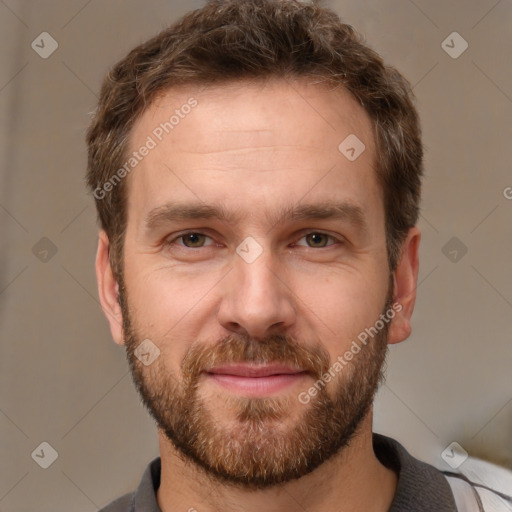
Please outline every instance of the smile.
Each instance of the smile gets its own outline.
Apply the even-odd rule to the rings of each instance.
[[[302,380],[306,376],[310,374],[306,371],[285,365],[271,364],[258,366],[252,365],[233,365],[216,367],[209,369],[206,373],[207,378],[224,388],[230,391],[252,396],[258,396],[267,395],[281,391]]]

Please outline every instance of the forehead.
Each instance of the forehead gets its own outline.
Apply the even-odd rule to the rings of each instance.
[[[145,145],[152,145],[151,149],[128,177],[128,215],[146,218],[149,211],[179,199],[183,203],[184,196],[206,204],[210,201],[230,203],[240,212],[245,206],[249,211],[253,201],[282,208],[283,195],[289,199],[288,207],[309,193],[309,199],[335,199],[337,195],[350,196],[368,204],[381,201],[374,170],[375,152],[372,123],[365,111],[344,88],[329,91],[325,86],[313,85],[305,81],[272,80],[258,83],[237,82],[207,87],[184,87],[169,89],[156,98],[134,124],[129,143],[129,154]],[[346,158],[362,148],[362,153],[355,159]]]
[[[349,92],[341,87],[334,89],[318,84],[312,84],[303,78],[294,81],[275,78],[253,82],[240,81],[211,86],[183,86],[169,89],[159,94],[135,123],[130,138],[130,148],[136,149],[136,141],[151,133],[158,139],[162,136],[166,145],[174,145],[177,150],[211,152],[238,148],[245,141],[254,145],[259,142],[282,143],[289,142],[296,145],[296,150],[312,142],[317,148],[336,149],[340,137],[350,130],[364,140],[368,150],[373,148],[372,124],[367,113]],[[168,130],[161,133],[161,123],[166,124]],[[210,138],[215,131],[215,139]],[[188,107],[197,102],[197,106]]]

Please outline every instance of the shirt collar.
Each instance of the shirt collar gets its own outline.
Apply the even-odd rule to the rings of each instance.
[[[398,476],[398,481],[394,499],[388,512],[408,512],[412,511],[433,512],[456,512],[457,509],[451,489],[444,475],[436,468],[411,456],[405,448],[397,441],[384,435],[373,433],[373,445],[375,454],[382,464],[394,470]]]
[[[396,492],[389,512],[409,512],[417,510],[424,512],[433,511],[456,512],[457,510],[451,489],[446,479],[441,472],[434,467],[411,456],[399,442],[389,437],[373,432],[373,445],[375,453],[381,463],[395,471],[399,477]],[[161,466],[161,458],[157,457],[149,463],[144,472],[139,485],[133,496],[131,512],[161,512],[156,499],[156,492],[160,486]]]

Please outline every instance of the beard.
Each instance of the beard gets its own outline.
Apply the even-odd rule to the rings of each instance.
[[[307,404],[298,401],[298,396],[289,392],[283,397],[247,397],[216,392],[206,397],[201,384],[206,370],[214,366],[233,363],[283,363],[303,369],[314,379],[303,392],[319,380],[332,366],[329,354],[321,344],[305,345],[286,335],[272,335],[257,341],[247,336],[232,334],[212,344],[192,343],[182,362],[179,375],[165,368],[165,346],[174,343],[172,339],[156,340],[138,332],[129,310],[126,289],[121,275],[119,281],[119,300],[122,311],[127,356],[134,383],[145,407],[185,462],[193,462],[198,469],[218,482],[246,489],[264,489],[305,476],[347,447],[370,410],[377,390],[384,379],[384,365],[388,349],[387,338],[389,328],[388,323],[338,372],[329,384],[317,386],[318,392]],[[133,353],[141,341],[148,337],[160,348],[161,354],[151,365],[145,366]],[[388,293],[383,313],[389,310],[392,300],[392,288],[388,288]],[[214,412],[219,413],[219,407],[228,412],[216,420]],[[344,352],[350,340],[339,340]],[[211,404],[219,404],[216,411]]]

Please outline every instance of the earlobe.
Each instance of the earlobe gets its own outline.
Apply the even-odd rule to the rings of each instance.
[[[394,308],[397,312],[391,323],[388,333],[388,344],[398,343],[408,338],[411,332],[411,319],[415,304],[418,272],[419,268],[419,249],[421,234],[418,226],[410,228],[402,247],[400,260],[394,273],[394,280],[393,303],[399,305]]]
[[[95,265],[98,289],[100,302],[104,313],[109,323],[112,336],[115,342],[120,345],[124,345],[124,333],[122,327],[122,311],[118,299],[119,286],[113,274],[110,262],[109,253],[109,238],[103,230],[99,232],[98,246]]]

